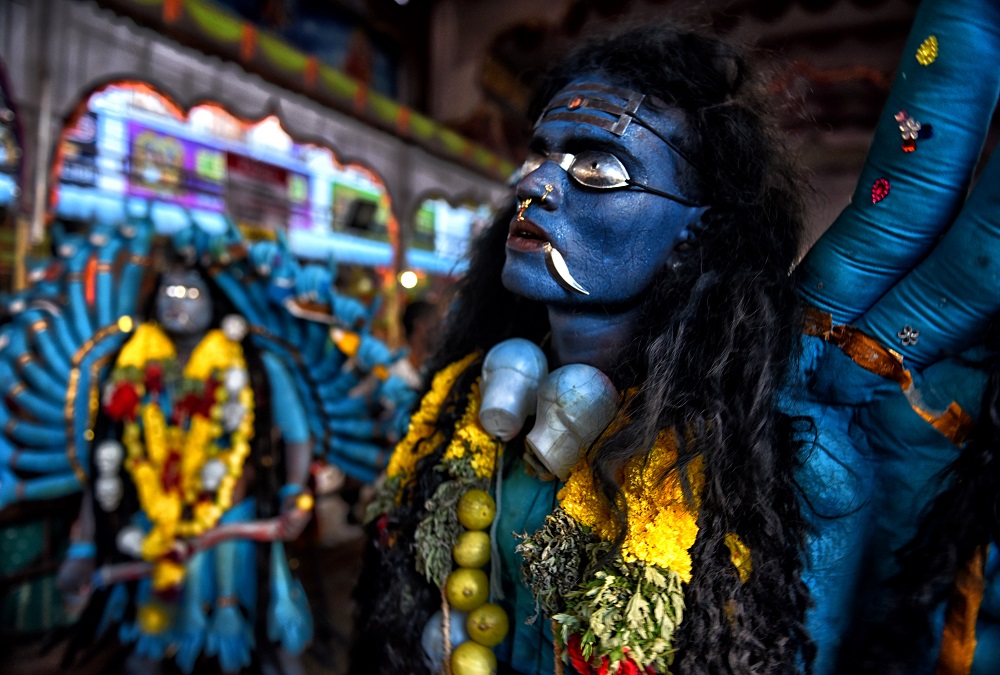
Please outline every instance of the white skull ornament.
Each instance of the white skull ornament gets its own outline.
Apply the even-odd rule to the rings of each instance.
[[[125,454],[123,446],[118,442],[114,440],[103,440],[96,447],[94,451],[94,463],[99,475],[112,475],[118,473]]]
[[[553,371],[541,384],[538,390],[538,405],[535,425],[526,438],[527,445],[545,468],[561,480],[566,480],[579,457],[581,448],[591,443],[613,418],[618,408],[618,393],[610,379],[598,369],[584,364],[570,364]]]
[[[210,459],[202,466],[200,474],[203,489],[209,491],[215,491],[220,485],[227,472],[227,467],[220,459]]]
[[[94,495],[96,500],[102,509],[107,512],[111,512],[117,509],[123,495],[123,485],[121,481],[118,477],[104,475],[97,478],[94,489]]]
[[[526,339],[512,338],[495,345],[488,353],[483,361],[481,386],[482,400],[479,415],[480,422],[487,433],[504,441],[509,441],[521,431],[525,421],[534,409],[539,382],[548,372],[547,362],[540,348]]]
[[[119,551],[133,558],[141,558],[142,546],[145,537],[145,533],[139,528],[133,525],[129,525],[121,529],[116,538],[116,544]]]

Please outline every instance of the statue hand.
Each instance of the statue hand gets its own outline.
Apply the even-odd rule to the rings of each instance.
[[[68,609],[72,613],[81,608],[87,601],[91,592],[91,583],[95,569],[95,564],[93,556],[67,558],[60,566],[56,581],[57,588],[63,593]]]
[[[312,515],[312,497],[307,492],[298,495],[285,497],[282,502],[281,511],[282,526],[281,531],[281,538],[285,541],[293,541],[301,535]],[[307,497],[309,501],[308,508],[299,508],[304,505],[299,500]]]
[[[922,508],[939,492],[938,475],[957,455],[962,438],[978,408],[985,377],[979,368],[958,357],[983,355],[969,349],[983,341],[986,323],[1000,311],[1000,208],[1000,156],[990,161],[970,196],[968,190],[1000,88],[1000,71],[969,78],[969,64],[993,62],[1000,53],[1000,5],[979,0],[926,2],[920,9],[852,203],[810,252],[800,268],[800,292],[815,310],[807,324],[803,356],[786,402],[790,413],[810,419],[814,428],[806,433],[799,479],[807,518],[813,522],[807,578],[815,603],[808,625],[820,648],[816,673],[828,672],[840,638],[850,625],[879,619],[886,578],[895,571],[894,550],[913,537]],[[901,126],[913,130],[918,123],[923,131],[916,139],[903,139]]]

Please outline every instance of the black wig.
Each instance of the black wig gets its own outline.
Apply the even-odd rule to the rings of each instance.
[[[794,486],[797,452],[792,421],[776,409],[776,399],[796,347],[800,321],[793,280],[789,274],[799,247],[801,216],[799,185],[770,129],[741,55],[715,38],[660,25],[639,28],[583,46],[553,72],[539,99],[543,101],[581,74],[597,74],[684,113],[690,134],[676,139],[700,170],[695,180],[707,208],[691,248],[683,252],[680,265],[663,268],[643,300],[638,330],[610,374],[619,388],[636,386],[638,392],[622,412],[631,422],[606,435],[589,451],[595,480],[625,523],[624,500],[619,500],[621,468],[632,458],[646,456],[659,430],[676,430],[682,440],[677,463],[681,471],[697,457],[703,458],[705,480],[698,520],[700,530],[692,551],[693,577],[685,592],[687,608],[679,633],[675,673],[793,673],[810,666],[813,648],[803,624],[809,593],[802,579],[806,525]],[[378,597],[361,618],[365,664],[354,663],[359,672],[376,672],[375,650],[385,650],[380,672],[419,672],[419,628],[441,600],[437,592],[415,574],[410,544],[424,504],[442,478],[429,468],[439,460],[441,449],[418,466],[418,480],[388,523],[397,540],[390,550],[382,547],[381,570],[371,566],[370,588]],[[513,197],[478,242],[451,312],[434,371],[474,351],[484,353],[497,342],[517,336],[541,343],[549,329],[545,306],[511,294],[502,286],[503,248],[514,207]],[[724,541],[727,533],[736,533],[752,552],[753,574],[742,585]],[[410,616],[386,614],[393,600],[403,597]],[[449,434],[456,420],[440,420],[439,429]],[[471,383],[459,383],[462,397]]]

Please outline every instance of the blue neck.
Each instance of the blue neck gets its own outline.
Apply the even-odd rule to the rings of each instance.
[[[574,308],[548,305],[548,314],[551,330],[551,348],[556,362],[550,365],[552,369],[566,364],[579,363],[590,365],[610,375],[619,361],[622,351],[633,335],[639,314],[639,306],[615,313],[609,313],[606,308],[600,307],[595,311],[587,311],[579,307]]]

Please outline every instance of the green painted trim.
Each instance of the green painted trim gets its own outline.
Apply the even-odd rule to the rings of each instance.
[[[466,150],[472,143],[453,131],[444,127],[439,126],[437,137],[440,142],[448,151],[463,157]]]
[[[359,85],[356,81],[340,71],[326,65],[321,65],[318,70],[318,80],[322,82],[327,88],[332,93],[339,98],[345,99],[351,101],[356,96]]]
[[[308,60],[308,56],[279,38],[259,31],[257,39],[258,46],[268,61],[284,70],[293,72],[304,71]]]
[[[425,116],[411,110],[406,136],[423,144],[444,151],[445,155],[461,164],[472,165],[499,180],[505,180],[514,171],[514,164]],[[317,74],[317,81],[326,95],[333,97],[360,119],[397,131],[402,104],[369,90],[364,93],[364,105],[359,105],[358,96],[361,85],[348,75],[328,65],[320,63]],[[231,54],[233,45],[241,41],[245,25],[253,27],[226,8],[215,4],[210,0],[183,0],[183,5],[196,29],[198,37],[225,49],[224,54]],[[305,93],[305,72],[310,56],[274,35],[258,29],[256,37],[257,54],[261,54],[266,62],[288,73],[302,75],[303,84],[300,93]],[[128,6],[161,7],[165,0],[115,0],[109,3],[128,16]],[[157,22],[162,29],[162,22]]]
[[[387,97],[374,93],[369,93],[368,98],[368,103],[370,108],[376,117],[384,124],[395,126],[397,122],[402,106]]]
[[[241,39],[244,22],[234,17],[226,11],[199,0],[185,0],[183,5],[200,30],[216,39],[229,44],[238,43]],[[154,0],[158,2],[163,0]]]
[[[412,137],[425,141],[432,139],[438,126],[433,120],[417,112],[411,111],[409,123],[410,133]]]
[[[472,153],[472,160],[476,165],[486,169],[492,169],[492,165],[495,160],[494,154],[481,146],[474,146]]]

